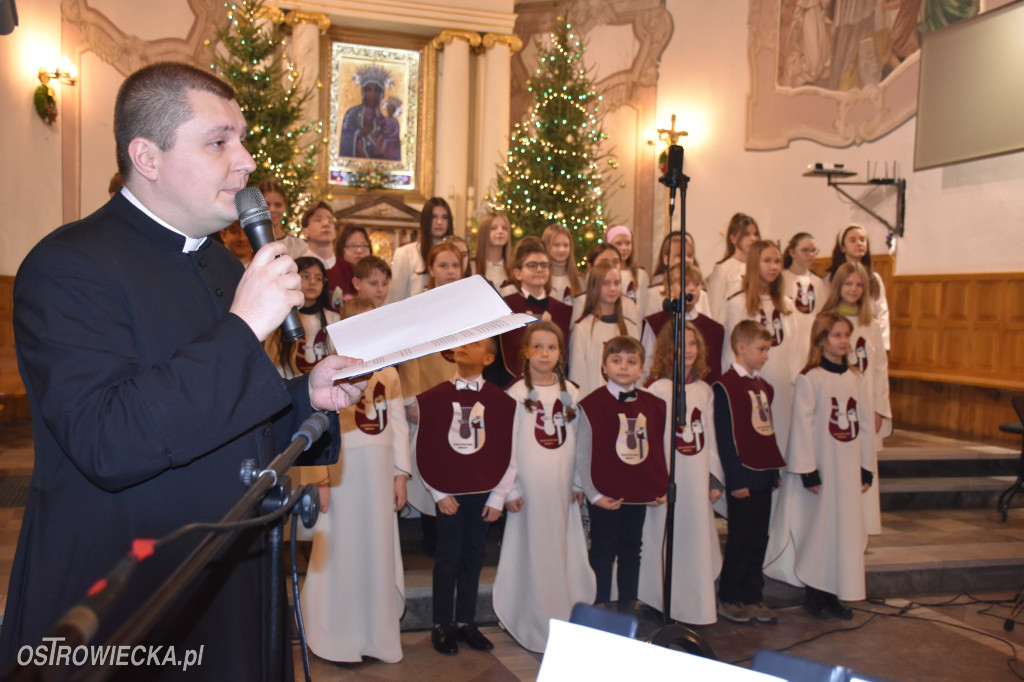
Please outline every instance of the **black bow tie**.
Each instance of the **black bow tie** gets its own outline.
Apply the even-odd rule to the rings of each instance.
[[[548,307],[548,298],[538,299],[532,296],[533,295],[528,295],[526,300],[528,307],[538,307],[546,310]]]
[[[635,389],[628,391],[620,391],[618,395],[618,402],[626,402],[630,400],[635,400],[637,397],[637,391]]]

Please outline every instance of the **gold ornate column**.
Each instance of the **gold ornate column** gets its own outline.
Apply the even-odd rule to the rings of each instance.
[[[433,41],[433,47],[440,52],[438,65],[437,132],[435,150],[435,194],[448,200],[451,205],[455,232],[464,235],[466,215],[466,191],[468,182],[470,119],[469,75],[470,65],[470,47],[480,47],[482,37],[476,32],[445,29]]]
[[[508,149],[508,137],[510,128],[511,56],[523,48],[522,40],[514,34],[486,33],[482,39],[482,78],[478,81],[482,84],[480,100],[482,105],[477,112],[478,143],[476,156],[475,181],[477,206],[483,208],[483,197],[493,189],[498,164],[505,160]]]

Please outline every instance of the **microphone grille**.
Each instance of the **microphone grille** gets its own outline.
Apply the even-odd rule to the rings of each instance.
[[[256,222],[272,220],[264,196],[257,187],[246,187],[237,192],[235,196],[235,204],[241,225],[243,229]]]

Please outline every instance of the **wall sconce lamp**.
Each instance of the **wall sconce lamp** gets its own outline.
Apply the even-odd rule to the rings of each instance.
[[[40,84],[36,89],[34,95],[34,102],[37,113],[46,124],[51,125],[57,120],[57,111],[55,95],[49,84],[51,79],[65,85],[72,86],[77,85],[77,69],[73,66],[68,58],[64,56],[61,67],[51,71],[42,66],[37,73]]]

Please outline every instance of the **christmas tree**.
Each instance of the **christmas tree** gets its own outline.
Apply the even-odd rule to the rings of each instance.
[[[256,162],[256,168],[249,178],[249,185],[255,185],[266,179],[276,179],[284,187],[287,204],[291,211],[284,219],[291,230],[297,229],[296,220],[313,201],[319,179],[317,163],[324,123],[301,123],[303,109],[313,90],[300,91],[298,87],[298,73],[283,57],[284,38],[279,27],[271,22],[259,22],[263,0],[239,0],[225,5],[229,22],[217,34],[227,54],[217,54],[211,67],[235,88],[237,100],[250,129],[246,146]],[[312,142],[304,138],[315,129],[316,136]]]
[[[511,134],[507,161],[499,167],[496,191],[490,200],[491,209],[507,213],[517,236],[522,233],[540,236],[545,227],[553,223],[562,223],[575,234],[578,255],[605,229],[604,192],[599,163],[604,159],[600,147],[606,136],[601,124],[600,104],[602,97],[594,90],[583,63],[584,45],[579,36],[574,34],[570,23],[561,19],[550,37],[551,47],[540,46],[538,67],[528,84],[528,90],[534,94],[535,101],[526,119],[515,126]]]

